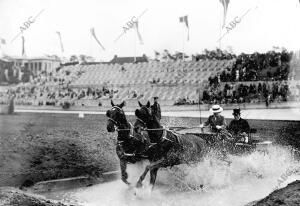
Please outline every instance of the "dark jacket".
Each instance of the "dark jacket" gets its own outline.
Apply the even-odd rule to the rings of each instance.
[[[157,118],[159,121],[161,118],[161,111],[159,103],[155,102],[154,103],[151,107],[152,112]]]
[[[228,129],[230,132],[236,135],[244,132],[247,133],[251,132],[250,131],[250,127],[247,121],[241,118],[239,120],[235,120],[235,119],[230,122]]]
[[[219,116],[211,115],[204,124],[206,126],[208,126],[208,124],[211,128],[212,132],[216,132],[219,130],[215,127],[218,125],[219,126],[226,126],[226,122],[224,117],[220,115]]]

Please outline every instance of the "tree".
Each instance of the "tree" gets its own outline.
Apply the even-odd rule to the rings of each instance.
[[[87,62],[87,56],[83,54],[80,54],[79,57],[80,62],[85,63]]]
[[[90,62],[94,62],[95,60],[92,56],[84,55],[85,54],[80,54],[79,57],[79,61],[82,63]]]
[[[78,57],[75,55],[71,55],[70,60],[70,62],[78,62]]]
[[[91,62],[95,62],[95,58],[91,56],[86,56],[86,61]]]

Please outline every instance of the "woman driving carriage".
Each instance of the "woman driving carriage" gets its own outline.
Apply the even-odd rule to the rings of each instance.
[[[220,114],[223,110],[223,108],[218,105],[213,105],[210,110],[213,114],[214,115],[210,115],[205,123],[200,125],[200,128],[203,128],[205,126],[210,126],[211,130],[211,132],[216,133],[222,129],[225,129],[227,125],[225,120],[224,116],[220,115]]]

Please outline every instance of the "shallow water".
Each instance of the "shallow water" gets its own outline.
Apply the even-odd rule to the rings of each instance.
[[[171,169],[165,169],[159,170],[157,184],[152,192],[148,184],[149,180],[148,175],[141,190],[129,187],[119,180],[80,189],[70,192],[65,192],[62,198],[65,203],[88,206],[111,205],[116,206],[131,205],[136,206],[141,205],[146,206],[159,205],[166,206],[171,205],[224,206],[237,206],[244,205],[252,201],[260,199],[264,197],[278,187],[283,187],[295,180],[300,178],[300,165],[289,150],[285,148],[277,146],[270,146],[265,152],[257,151],[249,155],[241,156],[230,156],[230,165],[223,161],[216,159],[213,154],[208,157],[202,162],[191,165],[184,165],[176,166]],[[128,169],[129,175],[129,181],[134,185],[147,162],[134,165],[130,165]],[[293,171],[298,171],[294,169],[299,167],[298,172],[290,172]]]

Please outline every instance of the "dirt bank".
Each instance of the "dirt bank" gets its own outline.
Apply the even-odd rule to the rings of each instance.
[[[26,206],[66,206],[63,204],[58,202],[56,203],[38,196],[26,193],[22,191],[11,188],[0,188],[0,205],[5,206],[10,206],[14,205],[19,206],[19,205]]]
[[[279,206],[277,205],[285,206],[295,206],[300,204],[300,180],[298,180],[289,184],[284,188],[277,190],[273,192],[269,195],[261,200],[257,201],[253,203],[248,204],[247,206]]]

